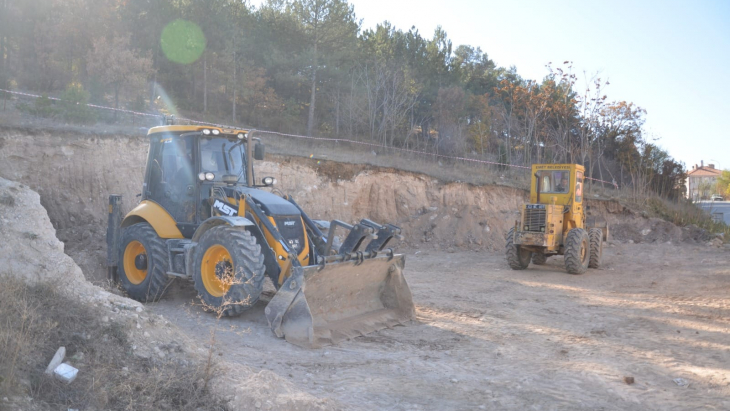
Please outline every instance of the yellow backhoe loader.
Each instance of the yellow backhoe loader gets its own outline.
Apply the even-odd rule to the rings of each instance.
[[[273,186],[275,179],[265,176],[260,184],[255,184],[253,161],[264,158],[264,145],[247,130],[232,130],[215,127],[169,125],[151,128],[148,134],[150,145],[140,203],[122,219],[122,197],[110,194],[107,238],[108,248],[107,263],[111,279],[120,282],[130,297],[142,302],[159,300],[171,279],[180,278],[191,280],[205,306],[225,316],[235,316],[254,305],[260,298],[265,275],[271,279],[277,291],[265,308],[265,314],[274,333],[292,343],[306,347],[317,347],[407,322],[414,317],[414,307],[409,287],[402,273],[406,258],[386,247],[391,239],[401,239],[401,229],[390,224],[381,225],[366,219],[352,225],[336,220],[329,222],[313,221],[289,195],[284,198],[261,189]],[[347,232],[341,244],[334,245],[335,233],[338,228]]]
[[[531,262],[537,265],[543,265],[551,255],[563,255],[567,272],[573,274],[583,274],[589,267],[598,269],[601,263],[603,243],[608,237],[608,224],[604,219],[597,217],[587,217],[583,199],[584,177],[584,167],[576,164],[534,164],[532,168],[532,177],[530,200],[520,211],[520,218],[508,232],[506,240],[506,255],[509,266],[515,270],[522,270],[527,268]]]

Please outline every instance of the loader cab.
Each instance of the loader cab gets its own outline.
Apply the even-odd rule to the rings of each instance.
[[[212,187],[225,181],[243,185],[254,180],[246,178],[249,171],[253,174],[253,168],[246,165],[250,158],[246,152],[247,143],[244,132],[231,131],[225,133],[217,129],[215,134],[208,128],[184,126],[165,126],[152,128],[149,133],[150,145],[142,196],[142,200],[151,200],[163,207],[175,221],[178,228],[185,238],[190,238],[200,224],[211,216],[210,205],[208,201]]]

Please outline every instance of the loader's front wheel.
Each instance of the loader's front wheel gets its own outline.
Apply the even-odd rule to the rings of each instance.
[[[590,245],[588,232],[581,228],[574,228],[568,232],[567,238],[565,244],[564,258],[567,272],[571,274],[582,274],[587,270],[590,258]]]
[[[506,243],[506,256],[510,267],[514,270],[525,270],[529,265],[532,254],[529,250],[522,249],[519,245],[514,245],[514,228],[511,228],[507,234]]]
[[[263,253],[255,238],[247,231],[227,226],[217,226],[209,230],[202,235],[194,253],[194,269],[193,278],[196,290],[207,308],[223,316],[236,316],[254,305],[259,299],[262,290],[265,270]]]
[[[547,261],[548,256],[542,253],[533,253],[532,259],[532,263],[536,265],[545,265]]]
[[[602,229],[594,228],[589,230],[590,253],[589,268],[599,268],[602,260],[603,234]]]
[[[123,287],[131,298],[141,302],[156,301],[161,297],[169,281],[166,275],[168,267],[167,251],[165,241],[159,237],[153,228],[147,223],[138,223],[123,229],[121,237],[120,256],[118,269],[119,279]]]

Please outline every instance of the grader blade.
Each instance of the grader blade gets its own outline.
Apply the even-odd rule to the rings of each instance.
[[[321,266],[296,267],[267,306],[265,312],[270,325],[275,334],[293,344],[308,348],[316,348],[404,323],[414,318],[415,312],[410,290],[402,274],[405,262],[404,256],[390,254],[362,260],[331,263]]]

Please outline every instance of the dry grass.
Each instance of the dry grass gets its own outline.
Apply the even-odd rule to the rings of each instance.
[[[709,214],[694,204],[684,199],[677,201],[672,201],[656,197],[649,197],[646,201],[646,207],[650,214],[657,217],[673,223],[679,226],[695,225],[713,234],[723,233],[725,241],[730,240],[730,228],[726,224],[713,222]]]
[[[323,163],[329,161],[354,164],[361,164],[402,170],[427,175],[446,182],[462,182],[477,185],[500,185],[529,190],[529,169],[509,168],[466,161],[443,158],[428,155],[402,152],[383,147],[370,147],[347,143],[340,143],[285,137],[260,133],[253,135],[261,137],[266,145],[267,153],[283,156],[304,157],[312,157],[312,167],[317,168],[318,162]]]
[[[0,385],[0,397],[31,396],[35,405],[52,409],[157,410],[225,410],[224,403],[209,392],[208,383],[214,372],[212,359],[197,364],[189,358],[162,360],[135,356],[127,324],[116,322],[103,323],[100,313],[95,309],[58,293],[53,286],[45,284],[28,286],[11,277],[0,278]],[[43,374],[47,365],[59,346],[65,346],[67,351],[66,361],[80,370],[78,378],[68,386]]]

